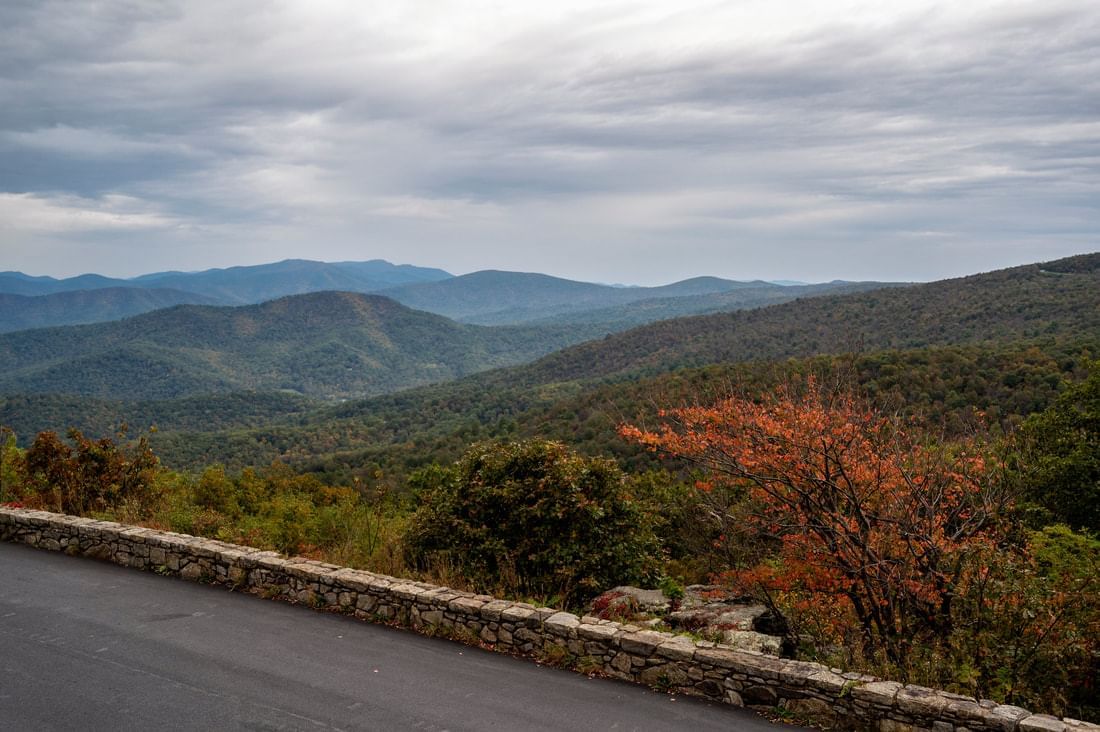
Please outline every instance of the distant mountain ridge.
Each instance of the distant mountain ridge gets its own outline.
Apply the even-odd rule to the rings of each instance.
[[[358,292],[371,292],[399,285],[450,278],[451,274],[439,269],[394,264],[381,260],[330,263],[299,259],[288,259],[276,263],[210,269],[197,272],[156,272],[128,279],[112,278],[96,274],[87,274],[61,279],[44,276],[32,276],[19,272],[0,272],[0,293],[34,296],[81,290],[94,290],[106,288],[165,288],[200,294],[224,304],[250,304],[293,294],[330,290]]]
[[[557,323],[592,324],[603,320],[609,332],[662,318],[766,305],[828,290],[876,287],[882,283],[832,283],[794,287],[760,281],[741,282],[706,275],[655,287],[628,287],[582,282],[535,273],[485,270],[455,277],[440,269],[392,264],[383,260],[333,262],[292,259],[275,263],[191,272],[158,272],[123,280],[90,273],[66,279],[32,276],[17,272],[0,272],[0,333],[34,327],[102,322],[182,303],[235,305],[252,304],[291,295],[333,291],[382,294],[412,308],[479,325],[509,325],[551,320]],[[169,290],[190,295],[124,296],[123,291]],[[3,295],[42,298],[80,291],[84,296],[33,302]],[[647,303],[632,311],[631,303]],[[591,311],[607,311],[604,315],[594,316]]]
[[[450,274],[442,270],[404,265],[394,265],[383,260],[331,263],[291,259],[267,265],[242,266],[191,273],[166,272],[146,275],[130,280],[136,284],[183,289],[217,298],[226,304],[250,304],[285,296],[324,291],[336,291],[370,293],[409,283],[429,282],[451,278]]]
[[[850,286],[879,287],[885,283],[832,283],[811,286],[806,290],[759,281],[736,281],[704,276],[655,287],[621,287],[574,281],[542,274],[485,270],[443,280],[398,286],[386,289],[382,293],[410,307],[440,314],[462,322],[487,325],[545,322],[595,323],[601,320],[618,324],[614,329],[659,319],[724,309],[754,307]],[[631,304],[662,300],[658,308],[648,308],[652,315],[639,318],[629,311]],[[751,296],[722,298],[739,291],[751,291]],[[688,298],[713,298],[709,303],[688,300]],[[605,316],[595,316],[594,311],[608,311]]]

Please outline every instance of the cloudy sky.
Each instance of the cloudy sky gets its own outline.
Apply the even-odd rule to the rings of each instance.
[[[5,0],[0,6],[0,268],[60,276],[92,271],[121,277],[162,269],[199,269],[299,257],[330,260],[382,258],[464,272],[487,268],[540,271],[579,279],[650,284],[699,274],[812,280],[871,278],[925,280],[1100,249],[1100,4],[1094,0],[1023,2],[786,1],[663,2],[310,2]]]

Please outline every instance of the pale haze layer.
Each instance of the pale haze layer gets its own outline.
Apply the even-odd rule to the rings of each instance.
[[[92,271],[120,277],[164,269],[193,270],[298,257],[331,260],[382,258],[462,272],[488,268],[545,272],[578,279],[651,284],[704,274],[736,278],[927,280],[1100,249],[1100,4],[1093,2],[626,2],[620,3],[432,2],[16,2],[0,4],[0,268],[63,276]]]

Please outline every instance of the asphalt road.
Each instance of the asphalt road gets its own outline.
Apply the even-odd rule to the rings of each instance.
[[[88,560],[0,542],[0,730],[330,730],[777,730],[776,726],[749,712],[681,697],[671,697],[628,684],[541,667],[527,661],[347,618]]]

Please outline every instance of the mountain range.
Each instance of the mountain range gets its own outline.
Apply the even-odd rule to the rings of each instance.
[[[96,274],[86,274],[64,279],[27,275],[20,272],[0,272],[0,293],[34,296],[81,290],[98,290],[106,288],[166,288],[202,295],[222,304],[246,304],[260,302],[288,295],[330,290],[369,292],[415,282],[425,282],[450,278],[451,274],[439,269],[392,264],[383,260],[328,263],[297,259],[291,259],[269,264],[213,269],[197,272],[158,272],[127,279],[111,278]]]
[[[537,322],[601,324],[610,332],[661,318],[758,306],[836,290],[879,287],[882,283],[834,283],[786,286],[764,282],[740,282],[711,277],[699,277],[659,287],[619,287],[574,281],[541,274],[489,270],[458,276],[436,269],[392,264],[381,260],[329,263],[287,259],[273,264],[207,270],[193,273],[161,272],[124,280],[89,274],[62,280],[46,277],[33,277],[17,272],[0,273],[0,333],[30,328],[93,323],[129,317],[176,304],[254,304],[289,295],[328,291],[382,294],[415,309],[435,313],[462,322],[485,325],[510,325]]]
[[[924,284],[862,291],[834,291],[761,308],[659,321],[614,334],[566,323],[547,336],[548,324],[506,328],[463,325],[411,310],[376,296],[331,295],[336,299],[362,298],[387,317],[421,325],[416,337],[394,343],[416,378],[373,381],[348,377],[341,364],[356,372],[368,361],[340,360],[352,347],[338,346],[340,329],[298,317],[284,322],[284,315],[264,308],[175,308],[164,312],[182,320],[170,325],[160,312],[132,320],[115,332],[103,325],[24,332],[0,337],[0,359],[28,354],[0,385],[0,423],[16,425],[23,434],[46,427],[64,429],[64,419],[96,428],[121,421],[161,426],[155,442],[167,461],[186,466],[218,461],[233,465],[265,463],[278,457],[313,464],[353,466],[375,461],[447,459],[473,440],[500,435],[549,433],[582,441],[593,438],[588,418],[609,390],[627,390],[626,404],[641,405],[648,383],[664,383],[682,373],[709,374],[752,362],[782,365],[788,360],[856,353],[911,355],[869,357],[895,383],[941,359],[939,348],[977,348],[986,380],[1005,378],[1005,384],[1038,382],[1049,391],[1059,385],[1059,363],[1073,364],[1100,348],[1100,253]],[[128,372],[109,388],[96,387],[111,352],[129,348],[161,355],[164,370],[195,359],[223,396],[203,397],[200,390],[142,388],[145,367]],[[448,338],[480,337],[479,353],[506,361],[498,331],[508,332],[512,347],[526,349],[509,367],[468,375],[433,371]],[[374,393],[378,396],[329,406],[267,391],[239,395],[239,389],[271,390],[273,384],[314,395]],[[1002,350],[1019,369],[990,376]],[[121,340],[126,331],[150,333],[137,348]],[[596,334],[596,339],[551,352],[557,344]],[[307,374],[321,367],[313,382],[289,380],[287,374]],[[289,298],[280,307],[291,311],[312,296]],[[310,329],[333,334],[331,339],[292,335]],[[753,287],[684,297],[732,296]],[[236,412],[220,405],[234,401],[251,405]],[[213,327],[226,332],[220,341],[203,334]],[[193,343],[173,357],[169,344]],[[311,311],[340,310],[325,300]],[[260,331],[268,332],[278,345],[265,344]],[[352,386],[341,392],[330,387],[334,382]],[[268,366],[250,365],[259,353]],[[972,378],[963,370],[959,390]],[[416,382],[426,385],[386,394]],[[979,358],[962,354],[951,363]],[[180,393],[192,394],[186,399],[165,398]],[[445,338],[438,347],[424,339]],[[948,398],[917,394],[918,400]],[[203,423],[203,401],[210,405]]]

